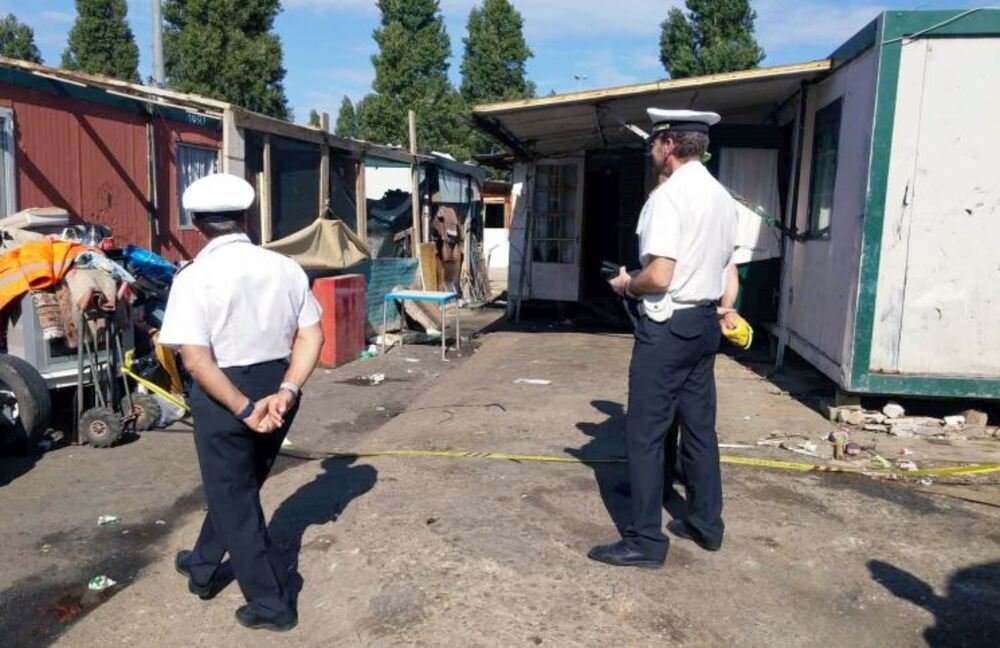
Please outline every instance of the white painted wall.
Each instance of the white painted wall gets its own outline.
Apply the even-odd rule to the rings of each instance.
[[[800,232],[807,230],[814,120],[816,112],[842,96],[843,102],[834,201],[829,238],[795,242],[789,273],[790,298],[788,310],[789,345],[835,381],[843,381],[851,361],[860,255],[876,85],[878,59],[874,48],[835,71],[827,80],[809,88],[806,115],[796,220]]]
[[[525,300],[530,297],[530,263],[525,269],[522,287],[522,261],[525,251],[525,242],[527,211],[530,204],[530,193],[528,189],[529,177],[533,175],[533,163],[515,162],[512,172],[512,187],[511,191],[512,207],[511,227],[509,231],[508,274],[507,288],[509,297],[513,299],[521,294],[523,288]]]
[[[506,290],[508,279],[509,258],[510,254],[509,231],[505,228],[484,228],[484,236],[483,249],[488,265],[488,275],[495,292]]]
[[[1000,376],[1000,123],[1000,39],[942,38],[915,41],[903,44],[884,222],[871,366],[874,371],[937,375]]]

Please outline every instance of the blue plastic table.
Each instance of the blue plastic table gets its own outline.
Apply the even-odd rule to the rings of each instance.
[[[425,301],[438,304],[441,310],[441,331],[442,359],[446,359],[446,306],[448,302],[458,300],[459,294],[455,292],[406,290],[387,293],[383,298],[383,329],[381,351],[385,353],[385,347],[387,320],[387,307],[389,302],[400,301]],[[460,309],[456,307],[456,349],[460,351]],[[405,310],[401,315],[402,321],[405,321]],[[402,346],[402,335],[400,343]]]

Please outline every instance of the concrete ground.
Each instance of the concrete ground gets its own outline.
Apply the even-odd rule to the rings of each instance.
[[[178,446],[158,448],[140,479],[134,463],[128,483],[108,478],[103,492],[113,492],[119,509],[144,520],[163,514],[162,509],[135,510],[147,491],[191,492],[186,505],[168,509],[169,521],[146,546],[143,560],[118,572],[111,550],[105,573],[123,584],[61,635],[25,635],[16,645],[109,646],[357,646],[660,645],[842,646],[1000,645],[1000,510],[916,491],[909,486],[852,475],[779,471],[724,465],[727,535],[722,552],[708,554],[687,541],[674,539],[664,570],[650,571],[611,568],[586,559],[592,544],[614,540],[627,514],[627,500],[615,488],[626,481],[622,464],[562,464],[466,459],[375,457],[313,461],[289,466],[270,480],[263,493],[274,540],[303,578],[298,629],[282,635],[246,631],[236,624],[232,613],[243,601],[235,585],[209,603],[191,596],[171,565],[174,553],[194,540],[200,520],[191,450]],[[443,364],[416,346],[317,376],[291,437],[296,447],[316,452],[406,449],[520,453],[591,458],[621,456],[629,340],[626,336],[545,327],[531,332],[500,331],[486,335],[470,358]],[[719,357],[720,441],[743,444],[776,432],[817,438],[831,430],[828,421],[730,358]],[[39,530],[23,507],[14,520],[31,538],[20,545],[42,552]],[[343,383],[372,366],[387,374],[387,382],[372,388]],[[2,505],[7,491],[43,472],[47,459],[0,491]],[[777,449],[742,451],[745,456],[805,459]],[[12,554],[0,545],[5,565],[27,559],[28,549]],[[950,445],[995,451],[983,441],[953,441]],[[3,604],[4,616],[41,613]],[[81,525],[105,510],[76,511]],[[518,378],[549,379],[549,385],[517,384]],[[146,442],[150,437],[112,451],[122,455]],[[92,488],[86,475],[73,488]],[[399,398],[399,389],[410,390],[411,401]],[[55,499],[52,486],[38,486]]]

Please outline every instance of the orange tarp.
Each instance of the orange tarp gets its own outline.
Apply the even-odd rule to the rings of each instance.
[[[29,291],[46,289],[58,283],[68,271],[78,255],[89,249],[78,243],[59,240],[40,240],[27,242],[0,256],[0,311]]]

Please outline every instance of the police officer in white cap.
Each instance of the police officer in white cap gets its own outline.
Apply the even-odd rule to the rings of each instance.
[[[230,566],[248,603],[236,610],[237,621],[249,628],[290,630],[298,620],[288,575],[270,542],[258,495],[296,413],[301,389],[315,368],[323,341],[319,306],[311,293],[306,273],[291,259],[253,245],[243,230],[244,213],[254,201],[254,189],[242,178],[226,174],[213,174],[195,181],[183,194],[182,206],[192,214],[193,224],[210,240],[194,261],[177,274],[169,297],[159,343],[180,349],[181,358],[195,382],[189,400],[194,419],[195,439],[208,511],[194,549],[177,554],[175,568],[189,579],[189,591],[206,600],[216,595],[230,578],[225,577]],[[222,565],[227,553],[231,564]]]
[[[720,319],[732,318],[731,309],[719,307],[720,297],[731,303],[738,282],[732,260],[735,245],[737,208],[728,191],[715,180],[701,163],[709,143],[709,127],[721,120],[718,114],[700,111],[648,109],[653,128],[648,144],[657,173],[666,179],[650,194],[637,224],[641,270],[630,274],[624,268],[609,282],[615,291],[626,298],[635,322],[635,341],[629,375],[629,398],[626,429],[632,517],[620,542],[592,548],[590,558],[617,566],[661,567],[670,544],[662,529],[665,434],[678,413],[683,420],[681,459],[688,493],[688,515],[667,525],[675,535],[693,540],[706,550],[719,550],[723,539],[722,496],[717,436],[714,361],[721,337]]]

